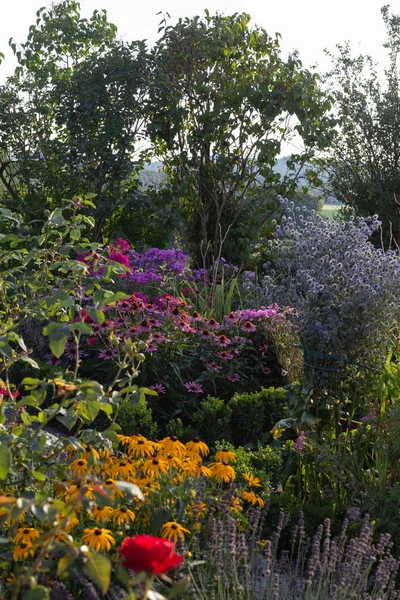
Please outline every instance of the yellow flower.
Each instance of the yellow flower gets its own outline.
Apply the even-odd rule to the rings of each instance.
[[[128,452],[136,457],[146,457],[151,456],[154,452],[155,447],[153,442],[146,439],[144,436],[137,435],[135,436],[131,436],[129,442]]]
[[[122,459],[122,460],[117,461],[114,465],[111,470],[112,477],[116,478],[118,476],[126,480],[127,480],[133,476],[135,472],[135,467],[131,463],[127,461]]]
[[[187,505],[185,510],[189,516],[195,519],[202,518],[204,517],[207,511],[207,507],[205,503],[201,502],[201,503],[192,502],[191,504]]]
[[[154,457],[155,458],[150,458],[145,462],[144,467],[147,475],[151,478],[156,478],[162,473],[167,473],[169,469],[168,463],[162,458]]]
[[[223,448],[223,449],[216,453],[215,458],[217,461],[222,462],[235,462],[236,460],[236,453],[235,453],[231,451],[230,452],[228,448]]]
[[[76,515],[75,513],[69,514],[67,518],[63,513],[59,513],[59,518],[58,516],[59,521],[63,520],[63,529],[67,532],[68,532],[77,525],[79,524],[79,520]]]
[[[184,474],[188,477],[199,477],[203,474],[207,477],[211,477],[211,473],[210,469],[204,466],[201,466],[189,458],[185,458],[181,464],[181,468]]]
[[[261,487],[261,483],[259,478],[254,476],[254,475],[249,472],[245,472],[247,473],[244,473],[244,478],[250,487]]]
[[[116,485],[115,479],[109,478],[102,484],[110,493],[112,498],[114,498],[115,494],[116,496],[123,497],[124,494]]]
[[[202,456],[206,456],[208,455],[210,451],[208,446],[197,438],[194,438],[193,440],[186,443],[186,448],[189,453],[194,453],[198,454]]]
[[[144,496],[148,496],[150,494],[155,491],[158,491],[160,488],[160,484],[152,479],[148,478],[144,478],[142,479],[136,480],[136,483],[140,488]]]
[[[161,529],[161,535],[165,538],[175,542],[180,538],[185,538],[184,533],[190,534],[190,531],[179,524],[175,522],[166,522]]]
[[[62,543],[68,541],[72,541],[72,537],[68,535],[69,534],[63,531],[57,531],[54,535],[53,540],[55,541],[53,542]]]
[[[87,472],[89,468],[88,463],[86,459],[80,458],[81,459],[77,459],[71,463],[70,462],[69,468],[72,473],[76,476],[82,476],[82,477],[86,476]]]
[[[85,451],[83,455],[83,458],[87,460],[91,459],[91,463],[93,463],[97,462],[100,458],[99,452],[89,444],[90,445],[85,446]]]
[[[82,537],[83,542],[92,549],[98,552],[105,550],[108,551],[112,548],[110,547],[115,544],[115,540],[112,536],[111,531],[107,529],[98,529],[100,528],[93,529],[85,528],[84,533]]]
[[[234,497],[231,502],[230,509],[231,512],[240,512],[244,509],[243,508],[241,504],[239,498],[235,497]]]
[[[21,543],[21,542],[30,544],[40,536],[40,532],[36,529],[31,527],[23,527],[18,529],[17,533],[13,541],[17,544]]]
[[[114,509],[113,514],[113,520],[115,520],[119,526],[124,523],[126,523],[133,522],[135,519],[135,515],[133,511],[124,506],[121,507],[117,509]]]
[[[180,459],[176,457],[172,454],[168,453],[169,454],[162,455],[163,460],[164,460],[168,463],[170,468],[179,468],[179,467],[181,463]]]
[[[91,513],[91,517],[97,522],[108,521],[111,517],[113,513],[113,508],[109,506],[105,506],[101,508],[97,506],[95,506],[92,511]]]
[[[72,500],[78,500],[84,497],[89,497],[92,501],[94,498],[93,491],[93,487],[90,485],[86,485],[83,483],[78,482],[78,483],[70,485],[67,489],[65,495],[65,501]]]
[[[31,543],[27,542],[20,542],[19,544],[15,546],[13,554],[13,560],[16,561],[21,560],[25,560],[30,557],[28,556],[32,556],[34,555],[34,551]]]
[[[248,492],[244,491],[242,494],[242,498],[253,505],[257,504],[261,507],[265,506],[264,505],[264,502],[262,498],[258,496],[253,492]]]
[[[169,453],[174,455],[178,457],[183,457],[186,452],[185,446],[174,436],[169,436],[160,441],[160,445],[163,452]]]
[[[211,476],[218,480],[222,480],[226,482],[233,481],[236,475],[234,469],[225,461],[221,462],[210,463],[208,466],[211,472]]]

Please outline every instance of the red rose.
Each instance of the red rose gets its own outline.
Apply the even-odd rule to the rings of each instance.
[[[163,573],[174,568],[183,562],[184,557],[179,555],[174,552],[174,544],[168,540],[149,535],[138,535],[134,537],[128,537],[123,540],[122,544],[118,549],[122,563],[129,569],[139,572],[144,571],[155,574]]]

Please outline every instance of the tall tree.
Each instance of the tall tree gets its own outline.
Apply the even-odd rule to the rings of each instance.
[[[96,234],[98,238],[107,233],[107,225],[115,208],[121,205],[137,183],[137,179],[131,176],[135,169],[135,145],[143,132],[145,117],[143,107],[146,92],[147,52],[144,42],[124,43],[118,39],[116,26],[108,22],[105,11],[95,11],[90,19],[81,18],[79,1],[63,0],[47,10],[39,9],[36,24],[31,26],[27,41],[19,47],[11,40],[18,62],[14,76],[9,78],[0,91],[0,178],[5,189],[3,196],[10,208],[23,207],[28,215],[37,213],[39,208],[58,201],[63,197],[91,193],[96,194]]]
[[[338,133],[332,146],[322,157],[321,164],[329,175],[328,190],[332,193],[343,203],[350,213],[362,216],[378,214],[383,223],[384,240],[393,244],[400,244],[400,97],[399,74],[400,38],[400,15],[391,14],[387,5],[380,10],[387,29],[387,39],[385,46],[389,53],[389,65],[382,75],[371,57],[366,55],[353,56],[350,45],[337,45],[338,54],[329,53],[333,63],[332,69],[325,77],[327,88],[334,98],[339,125]]]
[[[153,143],[168,172],[168,184],[172,195],[186,216],[188,238],[197,262],[209,262],[244,212],[252,209],[252,198],[260,199],[260,184],[266,199],[273,190],[275,194],[294,192],[300,165],[308,161],[316,148],[326,146],[331,138],[331,119],[325,115],[330,106],[330,100],[320,89],[317,75],[305,69],[295,54],[284,61],[280,55],[278,35],[272,37],[263,29],[250,26],[250,15],[236,14],[229,16],[211,15],[206,11],[205,16],[182,19],[174,26],[163,26],[161,35],[152,52],[153,77],[150,92],[151,121],[149,129]],[[288,141],[295,131],[305,144],[305,152],[292,157],[292,175],[281,180],[273,168],[283,142]],[[259,207],[258,226],[265,220],[266,204]]]

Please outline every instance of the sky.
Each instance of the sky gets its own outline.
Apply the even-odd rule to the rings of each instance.
[[[284,57],[295,48],[299,51],[299,57],[306,66],[317,64],[321,73],[329,68],[329,62],[323,52],[324,48],[333,51],[336,44],[349,40],[355,52],[367,52],[382,64],[386,55],[382,47],[385,37],[385,29],[379,10],[384,3],[389,4],[392,12],[400,14],[400,0],[326,0],[206,0],[193,2],[180,0],[157,0],[136,2],[132,0],[81,0],[81,11],[84,16],[90,16],[94,9],[106,9],[110,21],[116,24],[120,35],[124,40],[146,39],[153,44],[157,36],[157,29],[162,17],[158,12],[168,12],[171,18],[170,24],[174,24],[179,18],[203,13],[204,8],[208,8],[211,13],[219,12],[227,14],[238,12],[246,12],[252,16],[254,23],[263,27],[271,34],[278,32],[282,35],[281,46]],[[50,5],[50,0],[0,0],[0,5],[4,3],[0,24],[0,51],[7,55],[0,68],[0,83],[14,70],[15,63],[7,42],[12,36],[16,42],[24,42],[28,34],[29,26],[35,22],[36,12],[40,7]]]

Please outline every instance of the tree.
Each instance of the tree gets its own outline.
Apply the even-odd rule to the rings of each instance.
[[[250,28],[250,15],[211,16],[206,10],[204,18],[181,19],[174,27],[162,25],[162,34],[152,52],[153,75],[150,90],[150,133],[156,152],[162,159],[167,172],[169,189],[177,204],[186,214],[188,245],[197,262],[209,263],[229,236],[229,232],[245,212],[254,212],[252,197],[260,198],[260,186],[265,198],[258,219],[258,228],[266,220],[267,200],[280,193],[294,193],[301,165],[309,161],[316,147],[324,147],[330,142],[332,120],[324,115],[330,107],[330,100],[320,89],[317,75],[303,68],[295,54],[285,61],[280,56],[278,35],[272,37],[262,28]],[[300,135],[305,145],[305,152],[292,157],[292,173],[283,180],[272,170],[283,141],[287,141],[295,131]]]
[[[322,157],[321,164],[328,174],[328,191],[336,196],[351,213],[362,216],[378,214],[383,223],[384,238],[394,244],[400,244],[400,99],[399,76],[400,30],[400,15],[391,15],[386,5],[381,11],[387,30],[387,41],[385,45],[389,52],[389,66],[384,72],[384,77],[380,78],[376,65],[371,57],[366,55],[353,56],[349,44],[337,45],[338,55],[329,54],[334,64],[332,70],[326,75],[325,80],[327,88],[334,98],[339,124],[338,134],[332,146]]]
[[[58,204],[63,197],[92,193],[96,196],[96,239],[106,235],[110,217],[137,185],[137,178],[132,177],[141,161],[134,162],[135,145],[143,132],[145,117],[143,107],[146,92],[147,54],[144,42],[124,43],[117,39],[116,26],[108,22],[105,11],[95,11],[89,20],[81,18],[79,1],[64,0],[47,10],[38,10],[36,25],[31,25],[27,41],[19,47],[11,40],[18,62],[14,76],[9,78],[0,91],[0,178],[5,190],[3,201],[11,208],[22,207],[28,216],[38,214],[38,210],[53,204]]]

